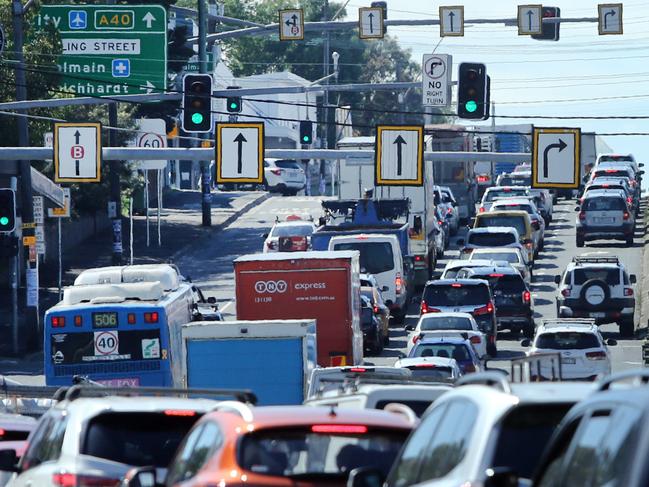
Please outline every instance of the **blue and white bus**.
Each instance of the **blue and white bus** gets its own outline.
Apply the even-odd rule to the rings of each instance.
[[[160,264],[90,269],[80,274],[74,285],[65,289],[63,300],[46,312],[44,340],[44,371],[47,385],[70,385],[74,375],[81,375],[110,386],[171,386],[175,375],[180,374],[180,365],[171,354],[169,346],[172,333],[180,336],[181,325],[192,321],[195,301],[195,291],[190,283],[185,282],[172,265]]]

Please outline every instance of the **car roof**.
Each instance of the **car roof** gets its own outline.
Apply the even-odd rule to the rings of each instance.
[[[519,276],[520,278],[520,273],[510,265],[506,266],[496,266],[474,267],[468,270],[477,275],[486,275],[494,273],[502,273],[502,274]]]
[[[486,192],[489,192],[499,190],[519,190],[523,189],[526,190],[530,189],[526,186],[506,185],[500,185],[498,186],[493,186],[489,188],[487,188]]]
[[[410,366],[414,366],[422,364],[433,364],[437,366],[457,367],[457,363],[455,359],[451,358],[432,356],[428,357],[424,357],[402,358],[395,363],[395,367],[405,368]]]
[[[112,396],[102,397],[83,397],[72,400],[64,400],[56,404],[52,410],[64,410],[71,414],[76,414],[86,417],[90,417],[107,412],[126,413],[130,412],[137,413],[160,413],[166,410],[191,410],[201,412],[211,411],[220,401],[209,399],[196,399],[172,397],[148,397],[140,396],[134,397]]]
[[[542,325],[537,328],[537,334],[548,333],[563,332],[586,333],[595,334],[597,327],[596,325],[576,324],[567,324],[563,325],[555,324],[550,325]]]
[[[517,204],[522,205],[526,204],[532,206],[533,204],[532,197],[531,195],[528,197],[522,197],[518,196],[512,197],[499,197],[493,202],[492,207],[495,206]]]
[[[417,342],[413,348],[416,348],[421,345],[430,344],[440,343],[461,344],[468,346],[469,348],[473,348],[471,342],[467,339],[459,337],[438,335],[430,335],[426,336],[424,333],[424,336]]]
[[[597,188],[591,190],[584,193],[584,199],[589,199],[601,197],[615,197],[619,198],[622,197],[622,189]]]
[[[473,321],[473,317],[470,313],[460,312],[441,312],[439,313],[430,313],[420,316],[419,320],[420,322],[424,320],[431,319],[438,319],[446,317],[455,317],[468,319]]]
[[[452,284],[471,285],[489,285],[487,281],[479,279],[436,279],[438,280],[427,281],[426,286],[432,285],[437,286],[451,286]]]
[[[302,220],[281,221],[274,224],[273,227],[284,226],[302,226],[306,225],[311,226],[315,226],[313,222],[311,221],[302,219]]]
[[[477,214],[475,218],[480,218],[498,216],[525,216],[529,217],[529,215],[526,211],[520,210],[499,210],[497,211],[491,211]]]
[[[490,227],[485,227],[473,228],[469,229],[469,233],[518,233],[514,227],[498,226],[488,226]],[[528,213],[523,213],[526,214]]]
[[[521,248],[517,247],[481,247],[473,250],[472,255],[469,260],[469,262],[498,262],[491,259],[472,259],[473,255],[487,254],[507,252],[521,254]]]
[[[490,265],[493,261],[490,259],[475,259],[471,260],[467,259],[455,259],[448,261],[444,269],[445,270],[452,269],[458,267],[470,267],[484,265]]]

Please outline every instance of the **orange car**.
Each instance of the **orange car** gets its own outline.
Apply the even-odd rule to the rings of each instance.
[[[345,486],[350,471],[358,467],[369,466],[381,469],[386,474],[414,425],[413,421],[404,415],[386,411],[321,407],[285,406],[251,408],[241,403],[227,402],[220,404],[217,410],[202,417],[184,439],[169,467],[165,482],[155,478],[155,469],[138,469],[131,472],[123,484],[128,486],[163,485],[171,487],[244,486],[275,486],[280,487]]]

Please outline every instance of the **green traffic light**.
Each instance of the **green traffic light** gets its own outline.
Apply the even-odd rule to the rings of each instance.
[[[232,110],[236,110],[238,108],[238,104],[234,102],[233,101],[230,105],[230,107]]]
[[[2,217],[0,217],[0,226],[7,226],[9,223],[9,218],[4,216]]]
[[[204,118],[202,114],[198,113],[193,113],[191,117],[192,122],[195,124],[200,124],[203,122]]]
[[[304,137],[303,135],[303,140],[304,142],[308,142],[310,141],[310,137],[306,135]]]
[[[465,103],[465,108],[467,112],[472,113],[476,111],[477,109],[477,104],[474,100],[470,100]]]

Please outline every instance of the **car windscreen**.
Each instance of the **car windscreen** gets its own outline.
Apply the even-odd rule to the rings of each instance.
[[[536,348],[542,349],[565,350],[597,348],[601,346],[596,336],[592,333],[568,332],[547,332],[539,335],[536,340],[535,344]]]
[[[89,455],[133,466],[154,466],[160,468],[167,468],[177,448],[184,437],[200,416],[196,412],[184,411],[154,412],[149,413],[137,412],[111,412],[98,415],[89,422],[81,450],[82,454]]]
[[[505,215],[501,216],[491,216],[486,214],[482,214],[476,218],[476,228],[483,228],[498,226],[503,227],[514,227],[518,232],[519,236],[526,235],[527,231],[524,216]]]
[[[289,160],[277,160],[279,161],[275,161],[275,165],[280,168],[287,169],[301,169],[300,165],[295,161]]]
[[[313,232],[313,227],[310,225],[279,225],[274,227],[271,233],[271,237],[281,237],[304,236],[310,236]]]
[[[457,316],[443,316],[439,317],[432,315],[423,317],[420,323],[420,331],[445,330],[473,330],[470,319]]]
[[[388,242],[370,242],[357,241],[351,242],[336,243],[333,249],[337,251],[346,250],[356,250],[360,252],[360,266],[363,271],[372,274],[377,274],[394,269],[394,257],[391,244]]]
[[[503,420],[500,428],[496,429],[499,433],[493,460],[488,463],[493,468],[504,467],[516,472],[521,478],[530,479],[535,469],[543,451],[556,427],[573,404],[541,404],[539,405],[521,405],[512,409]],[[521,445],[526,445],[522,449]]]
[[[238,462],[241,468],[261,475],[285,477],[307,481],[325,482],[327,477],[338,478],[346,478],[351,470],[361,467],[371,467],[379,469],[385,476],[408,435],[408,431],[370,427],[362,425],[334,424],[328,422],[324,424],[318,424],[305,428],[280,429],[274,428],[245,435],[238,448]]]
[[[623,169],[604,169],[600,170],[597,170],[594,175],[595,178],[602,177],[630,177],[628,171]]]
[[[595,268],[585,267],[583,268],[576,268],[574,271],[574,285],[582,285],[586,282],[592,279],[601,280],[610,285],[620,285],[619,269],[615,268]]]
[[[453,378],[453,371],[450,367],[444,366],[435,366],[431,364],[431,366],[426,365],[418,366],[411,366],[407,368],[411,370],[412,376],[415,379],[420,378],[424,378],[428,380],[438,380],[442,382],[447,382]]]
[[[619,155],[601,155],[599,158],[599,162],[609,162],[624,161],[633,162],[633,158],[629,156]]]
[[[500,232],[486,233],[476,233],[470,232],[468,238],[468,244],[471,245],[486,247],[495,247],[513,244],[516,243],[516,238],[514,234],[506,232],[498,233]]]
[[[524,211],[529,214],[533,213],[531,206],[527,204],[520,204],[505,203],[499,204],[492,206],[492,210],[500,210],[507,211],[505,210],[520,211]]]
[[[469,260],[478,259],[486,259],[496,261],[504,261],[515,264],[520,263],[520,255],[516,252],[478,252],[474,251],[471,256]]]
[[[485,202],[492,202],[496,200],[496,198],[508,198],[518,196],[527,196],[527,190],[525,189],[508,188],[508,189],[488,191],[485,195]]]
[[[425,287],[423,299],[429,307],[441,306],[442,307],[452,307],[469,306],[486,305],[490,298],[488,289],[486,285],[465,285],[459,284],[455,285],[433,285]]]
[[[603,197],[599,198],[590,198],[585,200],[582,207],[582,211],[622,211],[626,210],[626,206],[625,202],[623,198]]]
[[[383,410],[388,404],[393,403],[397,403],[405,405],[409,407],[418,417],[422,416],[433,401],[431,400],[399,399],[396,398],[394,399],[377,401],[375,408]]]
[[[408,357],[428,357],[435,356],[439,357],[452,358],[459,362],[472,360],[471,354],[464,344],[448,343],[443,342],[437,343],[433,343],[419,342],[413,349]]]

